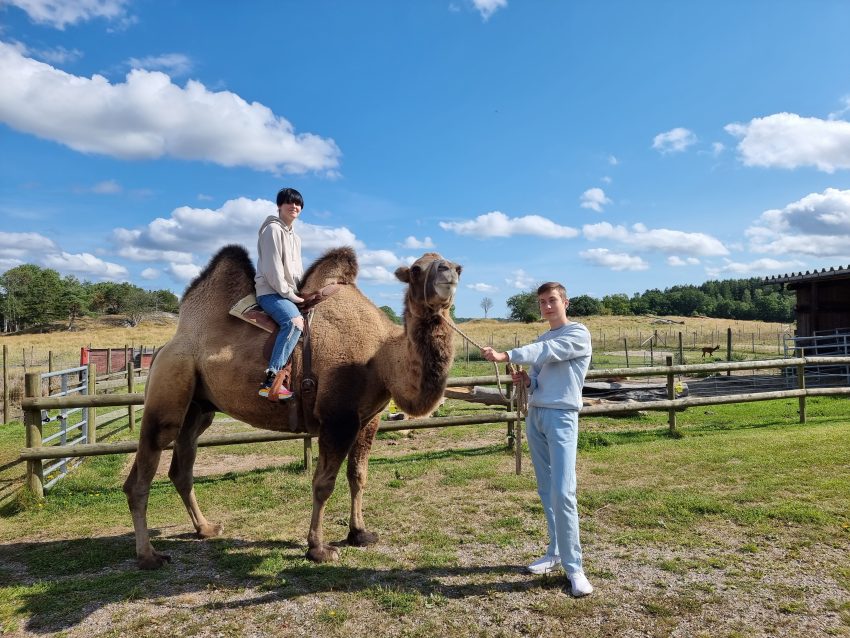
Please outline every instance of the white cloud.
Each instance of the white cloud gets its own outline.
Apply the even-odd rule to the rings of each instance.
[[[527,235],[538,236],[552,239],[576,237],[579,232],[573,228],[559,225],[546,218],[536,215],[531,215],[515,218],[510,218],[499,210],[480,215],[473,220],[464,222],[440,222],[439,225],[445,230],[452,231],[460,235],[473,235],[481,238],[498,237],[510,237],[516,235]]]
[[[340,152],[334,141],[311,134],[296,134],[291,123],[258,102],[249,103],[239,96],[228,91],[212,92],[198,81],[188,81],[184,88],[174,84],[165,73],[135,69],[127,75],[125,84],[113,84],[99,74],[89,78],[74,76],[23,55],[12,45],[0,41],[0,120],[17,130],[60,143],[80,152],[102,154],[128,160],[154,159],[166,156],[187,160],[209,161],[225,166],[244,166],[274,173],[334,172],[338,166]]]
[[[51,26],[63,30],[67,25],[98,18],[113,20],[124,18],[129,0],[1,0],[0,5],[9,4],[25,11],[34,22]]]
[[[601,222],[597,224],[587,225],[583,227],[584,236],[590,240],[609,239],[632,246],[640,251],[649,251],[654,250],[669,253],[681,253],[702,256],[724,256],[729,252],[723,244],[715,238],[703,233],[691,233],[667,229],[648,229],[642,223],[635,224],[629,229],[621,225],[614,226],[607,222]]]
[[[775,167],[793,169],[802,166],[813,166],[822,171],[832,173],[837,169],[850,169],[850,122],[839,120],[825,120],[784,112],[752,120],[747,124],[734,123],[726,126],[725,131],[741,139],[737,147],[742,162],[748,166]]]
[[[154,56],[149,56],[142,58],[130,58],[127,63],[132,69],[142,69],[150,71],[162,71],[167,73],[172,76],[183,76],[188,74],[193,69],[193,63],[191,59],[184,54],[178,53],[170,53]]]
[[[609,165],[615,166],[619,164],[619,162],[618,158],[613,155],[609,155],[608,160]]]
[[[403,243],[402,246],[409,249],[430,249],[434,248],[434,244],[430,236],[426,236],[422,241],[413,236],[408,236]]]
[[[364,250],[357,253],[358,264],[364,266],[381,266],[394,269],[407,263],[405,259],[400,258],[392,252],[388,250]]]
[[[716,157],[720,155],[725,149],[725,145],[719,142],[713,142],[712,145],[712,155]]]
[[[203,201],[211,201],[215,198],[214,197],[203,193],[199,193],[197,196],[198,200]]]
[[[399,283],[394,274],[394,269],[391,271],[380,265],[375,265],[373,266],[360,266],[358,273],[358,280],[361,279],[374,283],[389,284],[397,284]]]
[[[793,254],[828,257],[850,256],[850,191],[828,188],[822,193],[812,193],[780,209],[766,210],[745,233],[750,242],[750,249],[754,252],[778,255]]]
[[[675,255],[671,255],[666,260],[668,265],[675,267],[679,267],[691,265],[697,265],[701,262],[699,259],[692,257],[688,257],[683,259]]]
[[[121,193],[123,189],[117,181],[113,180],[106,180],[96,184],[91,188],[91,192],[98,194],[116,194]]]
[[[515,270],[517,271],[512,272],[510,277],[505,279],[506,284],[511,287],[521,290],[526,290],[535,282],[534,278],[532,277],[522,269]]]
[[[478,292],[489,293],[498,292],[498,287],[484,283],[473,283],[465,285],[468,288],[474,290]]]
[[[84,55],[79,49],[67,49],[60,46],[50,49],[29,49],[29,53],[36,58],[52,64],[65,64],[77,61]]]
[[[678,127],[666,132],[658,134],[654,137],[652,147],[663,154],[677,152],[681,152],[697,142],[697,137],[693,132],[685,128]]]
[[[30,260],[39,254],[54,252],[58,252],[58,246],[50,239],[37,233],[31,232],[22,233],[12,232],[12,233],[0,231],[0,259]]]
[[[740,262],[734,262],[728,259],[725,260],[725,265],[718,267],[706,267],[706,273],[710,276],[715,277],[724,274],[732,274],[738,276],[764,276],[786,272],[798,268],[802,267],[804,263],[796,260],[784,261],[768,258],[763,258],[748,263]]]
[[[604,206],[611,203],[611,201],[605,194],[603,189],[594,187],[587,190],[581,195],[581,207],[591,209],[597,212],[602,212]]]
[[[579,252],[579,256],[592,264],[608,268],[614,271],[624,271],[622,270],[637,271],[646,270],[649,268],[649,264],[641,258],[637,256],[633,256],[623,253],[614,253],[602,247]]]
[[[226,201],[219,209],[197,208],[186,206],[175,208],[169,217],[156,218],[143,227],[134,229],[116,228],[111,235],[118,256],[138,262],[162,262],[162,268],[178,281],[185,282],[194,277],[195,264],[206,262],[215,251],[228,244],[239,244],[247,247],[254,259],[258,230],[266,217],[275,213],[274,203],[269,200],[239,198]],[[296,230],[301,237],[305,265],[329,249],[345,245],[361,250],[364,244],[346,227],[332,228],[305,223],[300,220],[296,222]],[[405,261],[388,251],[367,251],[358,255],[358,259],[381,263],[401,264]]]
[[[141,271],[140,275],[144,279],[148,280],[152,280],[157,278],[161,275],[161,271],[157,269],[148,267]]]
[[[199,275],[202,270],[200,266],[193,264],[179,264],[173,263],[168,265],[167,270],[174,280],[180,283],[187,283]]]
[[[601,179],[602,182],[606,184],[611,184],[613,180],[612,179],[610,176],[603,176]]]
[[[509,1],[505,0],[472,0],[475,9],[478,10],[484,20],[488,20],[497,10],[507,7]]]
[[[93,276],[103,280],[127,280],[129,271],[123,266],[105,261],[89,253],[83,253],[73,254],[63,251],[58,253],[47,254],[41,261],[44,266],[55,269],[63,273],[72,273],[84,276]]]
[[[10,258],[6,258],[0,257],[0,274],[4,273],[9,270],[25,263],[18,259]]]
[[[842,98],[843,105],[842,108],[835,112],[831,112],[828,116],[828,120],[835,120],[840,118],[844,116],[850,109],[850,96],[846,96]]]

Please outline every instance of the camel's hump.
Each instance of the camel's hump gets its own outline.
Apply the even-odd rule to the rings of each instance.
[[[302,281],[306,283],[312,281],[334,280],[340,283],[351,284],[355,282],[358,271],[358,265],[355,250],[347,245],[329,250],[311,264],[304,274]]]

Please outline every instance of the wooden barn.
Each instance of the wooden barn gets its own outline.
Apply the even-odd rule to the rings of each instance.
[[[850,355],[850,290],[850,266],[825,269],[774,276],[765,279],[764,284],[778,284],[796,292],[796,331],[794,340],[798,348],[802,348],[807,355]]]

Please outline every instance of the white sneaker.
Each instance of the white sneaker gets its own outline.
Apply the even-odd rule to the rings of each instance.
[[[581,597],[589,595],[593,592],[593,587],[588,580],[583,572],[576,572],[568,576],[571,587],[571,594],[575,597]]]
[[[557,571],[561,565],[561,560],[559,556],[554,556],[547,554],[528,565],[526,569],[530,573],[538,575],[547,574]]]

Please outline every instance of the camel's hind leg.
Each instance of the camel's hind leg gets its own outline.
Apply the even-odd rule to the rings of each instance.
[[[195,376],[190,361],[179,353],[171,355],[168,345],[158,353],[149,377],[138,449],[131,471],[123,486],[131,513],[135,532],[137,562],[141,569],[156,569],[171,559],[167,555],[156,552],[151,544],[146,515],[151,484],[159,464],[162,450],[174,441],[183,422],[194,391]]]
[[[340,466],[348,453],[357,434],[359,424],[355,414],[325,420],[319,437],[319,458],[313,478],[313,507],[308,542],[307,558],[317,562],[325,562],[338,560],[338,550],[323,541],[323,521],[325,505],[333,491]]]
[[[222,526],[218,524],[210,524],[204,516],[199,507],[196,498],[193,485],[193,470],[197,452],[197,439],[211,424],[215,413],[211,411],[204,412],[198,404],[193,402],[190,407],[175,443],[172,459],[169,471],[169,476],[182,499],[192,521],[194,527],[199,538],[208,538],[218,536],[222,530]]]
[[[368,473],[368,458],[379,424],[379,416],[375,416],[365,427],[360,430],[348,456],[347,476],[351,495],[351,508],[349,524],[348,544],[355,546],[366,546],[376,543],[378,539],[377,534],[366,530],[362,512],[362,500]]]

